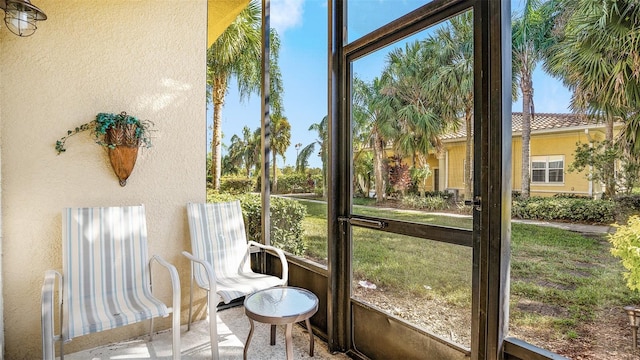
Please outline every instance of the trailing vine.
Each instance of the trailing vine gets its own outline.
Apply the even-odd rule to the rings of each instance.
[[[147,147],[147,148],[152,146],[150,134],[154,125],[150,120],[141,120],[134,116],[129,115],[124,111],[118,114],[108,113],[98,113],[95,119],[87,123],[81,125],[72,130],[68,130],[66,135],[56,141],[55,148],[58,154],[60,154],[66,151],[66,141],[72,136],[85,131],[91,131],[95,142],[98,144],[112,149],[119,145]],[[117,129],[120,131],[108,132],[109,129]]]

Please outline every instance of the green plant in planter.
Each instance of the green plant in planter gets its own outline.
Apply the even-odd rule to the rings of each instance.
[[[150,133],[154,124],[148,120],[141,120],[136,117],[128,115],[125,111],[119,114],[107,113],[98,113],[95,119],[87,123],[81,125],[72,130],[67,130],[67,135],[56,141],[55,148],[58,154],[66,151],[65,144],[69,137],[88,130],[91,131],[97,144],[113,149],[118,146],[137,147],[151,147],[151,141]]]

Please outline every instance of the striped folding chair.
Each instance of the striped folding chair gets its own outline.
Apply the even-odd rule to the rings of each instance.
[[[153,332],[153,317],[166,317],[172,312],[173,359],[180,359],[180,284],[176,268],[157,255],[147,259],[147,231],[144,205],[138,206],[91,208],[67,208],[62,213],[62,247],[63,271],[48,270],[45,274],[45,280],[42,290],[42,325],[43,359],[55,359],[55,341],[61,341],[59,357],[64,358],[63,344],[79,336],[103,331],[151,319],[150,340]],[[168,270],[173,288],[173,304],[170,308],[151,294],[151,266],[156,261]],[[58,287],[58,309],[61,320],[60,334],[54,334],[54,291]]]
[[[223,301],[227,304],[233,300],[263,289],[287,284],[288,278],[288,263],[282,250],[247,240],[245,228],[240,202],[236,200],[231,202],[211,203],[191,203],[187,204],[192,252],[183,251],[184,255],[191,261],[191,275],[188,331],[192,320],[192,311],[194,280],[197,285],[207,291],[208,298],[207,303],[209,315],[209,320],[212,354],[214,358],[218,358],[216,310],[219,302]],[[250,253],[251,247],[273,250],[278,256],[282,267],[282,278],[252,272],[250,265]]]

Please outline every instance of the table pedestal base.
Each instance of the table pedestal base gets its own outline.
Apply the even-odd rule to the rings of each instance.
[[[304,320],[309,334],[310,342],[309,354],[312,358],[314,351],[314,341],[312,329],[310,323],[310,319],[317,311],[319,302],[317,296],[310,291],[302,288],[283,286],[285,287],[277,287],[261,290],[247,296],[244,301],[245,313],[249,319],[251,328],[245,345],[243,354],[245,360],[247,359],[247,354],[254,330],[254,321],[270,325],[270,344],[275,346],[275,339],[276,325],[285,325],[285,337],[286,359],[293,360],[292,329],[294,324]]]
[[[293,360],[292,332],[293,323],[289,323],[285,325],[285,336],[286,358],[288,360]],[[244,348],[243,357],[244,360],[247,360],[247,353],[253,334],[255,328],[253,319],[249,318],[250,326],[250,331]],[[314,356],[314,339],[312,330],[309,319],[306,319],[305,321],[310,340],[309,356],[312,357]],[[270,325],[270,345],[275,345],[276,329],[276,325]]]

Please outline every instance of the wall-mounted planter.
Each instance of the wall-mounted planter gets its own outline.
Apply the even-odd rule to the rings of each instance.
[[[138,153],[138,148],[142,146],[147,147],[151,146],[149,134],[150,129],[154,124],[147,120],[140,120],[135,117],[127,115],[125,111],[119,114],[105,113],[99,113],[93,121],[82,125],[74,130],[68,130],[67,136],[63,137],[56,142],[56,150],[59,154],[66,151],[65,144],[67,139],[71,136],[83,131],[91,130],[95,136],[96,143],[108,147],[108,154],[110,162],[115,174],[118,178],[121,186],[125,186],[129,177],[132,172],[136,162]]]
[[[137,126],[133,124],[129,124],[119,128],[107,128],[105,136],[105,140],[109,145],[108,153],[111,165],[118,179],[121,186],[125,186],[127,180],[131,174],[135,165],[137,158],[139,142],[135,135]]]
[[[138,151],[138,147],[119,146],[108,151],[111,165],[118,179],[121,186],[125,186],[127,180],[132,172],[136,162]]]
[[[111,165],[118,179],[121,186],[125,186],[128,178],[132,172],[136,162],[138,151],[138,147],[119,146],[113,149],[109,149],[109,157]]]

